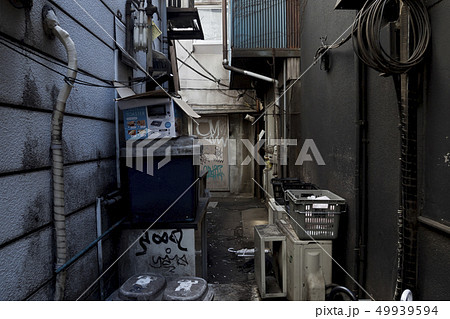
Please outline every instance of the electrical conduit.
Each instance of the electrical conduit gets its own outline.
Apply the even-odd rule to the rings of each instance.
[[[52,120],[51,145],[52,157],[53,195],[53,205],[54,203],[53,214],[55,227],[56,243],[56,270],[66,263],[67,257],[66,228],[64,195],[64,176],[63,167],[64,161],[62,145],[62,135],[63,119],[66,103],[69,96],[75,79],[77,74],[77,56],[74,43],[67,32],[61,28],[54,11],[51,7],[43,8],[47,11],[44,15],[45,19],[44,22],[48,28],[61,42],[67,51],[68,65],[65,82],[58,95],[56,104],[53,109]],[[66,275],[65,270],[58,273],[56,278],[55,293],[54,300],[63,300],[65,287]]]

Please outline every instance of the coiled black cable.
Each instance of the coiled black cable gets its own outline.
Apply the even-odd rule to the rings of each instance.
[[[431,36],[431,27],[427,9],[422,0],[373,0],[366,2],[362,9],[357,14],[352,30],[352,34],[354,50],[357,55],[365,64],[374,69],[387,75],[406,73],[412,67],[418,64],[423,60],[429,44]],[[410,27],[410,35],[411,53],[406,61],[397,58],[386,52],[381,43],[380,39],[381,31],[383,27],[383,19],[387,17],[387,6],[393,4],[393,1],[409,7],[410,13],[409,19]]]

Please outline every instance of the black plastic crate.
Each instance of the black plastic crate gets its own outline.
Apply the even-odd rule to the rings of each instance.
[[[272,178],[271,182],[273,187],[273,191],[274,197],[276,201],[279,205],[284,205],[282,206],[288,205],[288,201],[285,195],[285,191],[292,189],[315,190],[319,188],[311,183],[306,183],[297,178]]]
[[[276,201],[279,205],[284,205],[284,193],[282,187],[282,179],[278,178],[272,178],[271,181],[273,189],[273,195]]]
[[[346,208],[346,203],[344,199],[333,193],[327,190],[288,190],[285,195],[289,200],[289,214],[293,220],[291,223],[299,239],[306,240],[312,238],[317,240],[334,239],[338,236],[339,222],[341,213],[345,212]]]

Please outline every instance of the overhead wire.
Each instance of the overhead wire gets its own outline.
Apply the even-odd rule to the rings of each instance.
[[[325,48],[313,61],[300,75],[299,77],[290,83],[278,97],[278,98],[265,107],[265,111],[251,124],[255,125],[262,117],[266,115],[267,111],[277,103],[298,81],[302,79],[323,56],[330,50],[338,44],[339,40],[344,41],[343,39],[347,39],[348,35],[344,38],[344,36],[350,29],[353,32],[355,25],[360,18],[357,16],[355,19],[350,25],[349,27],[345,29],[343,33],[338,37],[336,39],[333,43]],[[372,3],[363,11],[365,11],[373,7],[374,3]],[[373,0],[366,0],[364,7],[369,4]],[[364,10],[362,9],[358,12],[360,13]]]
[[[221,82],[215,79],[211,78],[197,70],[193,67],[184,61],[177,57],[177,61],[181,62],[184,65],[199,75],[209,80],[218,84],[219,85],[225,86],[229,87],[227,85],[220,83]]]
[[[251,124],[252,126],[256,124],[262,117],[266,115],[267,111],[277,103],[278,103],[281,98],[282,97],[301,79],[305,76],[304,75],[308,73],[317,62],[317,61],[321,59],[323,55],[327,53],[331,48],[333,46],[352,28],[355,22],[353,22],[337,39],[318,56],[314,60],[300,75],[300,76],[287,86],[281,94],[272,102],[267,106],[265,107],[265,111]]]
[[[82,70],[78,70],[78,73],[96,80],[102,82],[106,83],[107,85],[100,84],[91,82],[77,78],[78,79],[71,79],[67,78],[65,74],[55,69],[33,57],[32,57],[26,53],[31,54],[41,59],[54,64],[62,68],[71,70],[71,68],[65,65],[58,61],[52,59],[36,52],[32,50],[3,37],[0,39],[0,43],[9,49],[19,54],[49,70],[63,77],[65,81],[69,81],[71,85],[76,84],[87,86],[106,88],[115,88],[112,80],[108,80],[95,76],[88,72]],[[132,86],[127,83],[139,83],[145,81],[145,79],[141,79],[134,81],[129,81],[126,83],[120,83],[125,86],[130,87]],[[24,51],[28,53],[23,52]]]
[[[149,77],[144,77],[138,80],[130,80],[125,83],[121,81],[116,81],[104,79],[101,78],[83,70],[78,70],[78,73],[107,84],[108,85],[103,85],[79,79],[78,77],[76,80],[66,78],[64,73],[58,71],[20,51],[11,47],[10,45],[14,46],[31,54],[38,57],[41,59],[66,69],[71,69],[66,64],[50,58],[33,50],[4,37],[0,39],[0,43],[1,43],[10,49],[42,66],[59,75],[63,76],[66,82],[71,82],[74,84],[103,88],[116,88],[115,82],[121,83],[124,87],[131,87],[135,84],[143,83],[149,80]],[[222,83],[195,58],[178,40],[181,47],[188,53],[189,57],[193,58],[201,68],[207,72],[211,77],[206,76],[184,61],[178,58],[176,59],[201,76],[221,86],[229,88],[229,85]],[[245,95],[254,100],[256,99],[250,95],[245,91],[236,96],[226,94],[222,89],[217,89],[220,93],[230,97],[238,99],[244,95]],[[1,41],[2,40],[6,41],[8,44]]]
[[[178,61],[199,75],[210,81],[215,83],[219,86],[223,86],[224,87],[229,88],[229,85],[220,82],[220,80],[218,79],[213,75],[210,77],[202,73],[194,67],[189,64],[184,60],[181,59],[177,57],[177,61]],[[218,91],[223,94],[229,97],[235,98],[239,100],[243,95],[246,95],[252,99],[255,100],[255,98],[250,95],[244,89],[244,92],[239,94],[238,96],[234,96],[226,93],[218,87]],[[208,74],[212,74],[210,73],[208,72]]]
[[[76,0],[72,0],[88,17],[92,19],[95,24],[97,24],[102,31],[120,48],[122,52],[126,54],[128,58],[132,60],[138,68],[141,71],[155,83],[168,97],[172,98],[173,96],[161,86],[161,84],[145,69],[147,68],[142,67],[139,62],[126,51],[117,41],[114,37],[110,35],[106,29]],[[197,123],[194,118],[191,117],[193,121]]]
[[[178,43],[191,58],[206,72],[217,82],[220,83],[220,80],[215,77],[206,67],[204,67],[202,63],[195,58],[195,56],[193,56],[192,52],[190,52],[184,47],[180,41],[177,41]]]

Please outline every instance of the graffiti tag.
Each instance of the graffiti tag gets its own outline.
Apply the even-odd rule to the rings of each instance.
[[[147,245],[150,245],[152,241],[156,245],[164,244],[168,244],[170,240],[170,242],[175,243],[180,251],[187,251],[187,248],[182,246],[183,232],[181,229],[171,231],[170,235],[166,232],[164,232],[160,235],[156,233],[153,234],[151,240],[147,231],[139,240],[139,244],[143,250],[137,252],[136,255],[137,256],[145,255],[147,252]]]
[[[178,256],[178,253],[171,257],[171,249],[167,247],[166,251],[166,255],[162,257],[163,256],[156,256],[158,257],[153,256],[151,261],[150,266],[154,268],[161,268],[165,269],[169,272],[173,273],[177,266],[186,266],[189,264],[186,256],[184,253],[182,256]]]
[[[208,166],[210,165],[205,165],[203,168],[203,172],[206,171],[208,172],[207,178],[210,179],[215,180],[213,181],[218,180],[222,181],[225,176],[225,175],[223,172],[223,165],[216,165]]]

